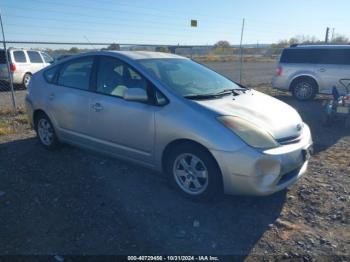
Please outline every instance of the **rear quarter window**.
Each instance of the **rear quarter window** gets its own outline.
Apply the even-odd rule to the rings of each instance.
[[[13,53],[14,61],[20,63],[25,63],[27,62],[26,57],[24,51],[14,51]]]
[[[59,66],[55,66],[53,67],[48,69],[44,71],[43,75],[44,75],[45,80],[49,83],[55,83],[56,78],[59,68]]]
[[[42,52],[42,54],[41,52],[43,59],[44,57],[44,61],[47,63],[51,63],[50,64],[54,62],[53,58],[47,54]]]

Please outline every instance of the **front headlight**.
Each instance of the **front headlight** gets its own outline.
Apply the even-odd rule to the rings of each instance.
[[[224,125],[232,131],[242,139],[246,143],[251,146],[255,148],[271,148],[276,147],[279,145],[272,136],[266,131],[256,126],[250,122],[238,117],[232,116],[221,116],[216,118]]]

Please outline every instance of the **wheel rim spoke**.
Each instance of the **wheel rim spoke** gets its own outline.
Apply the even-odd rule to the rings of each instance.
[[[195,188],[200,188],[203,186],[199,183],[198,179],[195,179],[192,181]]]
[[[177,170],[176,173],[177,176],[182,177],[186,177],[187,175],[187,173],[183,170]]]
[[[195,157],[192,157],[191,159],[190,166],[193,168],[191,169],[196,169],[197,164],[199,163],[199,159]]]
[[[173,174],[176,182],[181,189],[187,193],[194,195],[198,195],[205,191],[208,186],[208,171],[201,159],[194,155],[189,153],[183,153],[176,158],[174,162],[173,170]]]
[[[189,178],[188,180],[187,177],[184,182],[184,184],[189,190],[191,182]]]
[[[189,167],[188,163],[186,162],[185,158],[182,158],[180,161],[180,163],[183,167],[184,169],[188,169]]]
[[[53,140],[53,130],[50,123],[45,119],[40,119],[38,125],[38,129],[39,137],[43,144],[48,146],[51,145],[51,144]]]

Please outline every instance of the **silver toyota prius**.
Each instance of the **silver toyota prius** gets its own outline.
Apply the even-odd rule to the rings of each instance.
[[[312,140],[309,127],[304,123],[296,110],[281,101],[254,90],[243,87],[198,63],[186,58],[170,54],[154,52],[139,52],[123,51],[119,52],[97,51],[82,54],[65,59],[34,74],[29,86],[26,101],[28,115],[42,145],[48,149],[54,149],[61,143],[68,143],[141,164],[151,168],[167,176],[172,185],[185,195],[193,199],[209,199],[221,192],[229,194],[266,195],[279,191],[293,184],[306,172],[312,146]]]

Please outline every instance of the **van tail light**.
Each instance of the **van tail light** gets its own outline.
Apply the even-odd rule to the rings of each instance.
[[[283,71],[282,67],[278,67],[276,70],[276,74],[277,76],[281,76],[283,72]]]
[[[10,70],[11,72],[15,72],[16,70],[16,65],[13,63],[11,63],[10,66]]]

